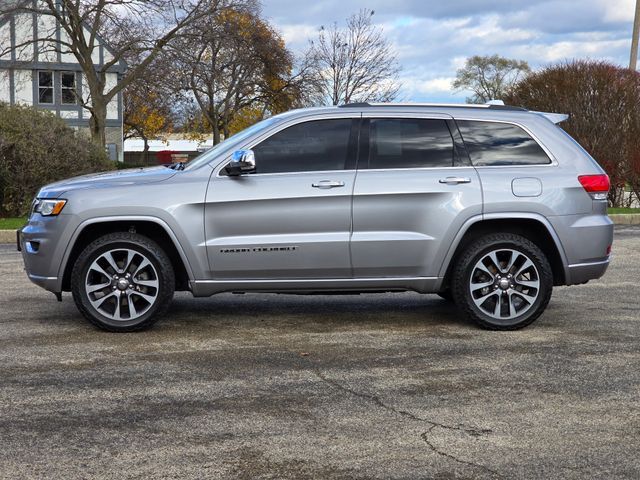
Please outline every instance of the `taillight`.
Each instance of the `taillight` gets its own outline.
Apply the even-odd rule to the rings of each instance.
[[[582,175],[578,176],[578,180],[585,190],[587,192],[591,195],[594,200],[606,200],[610,186],[609,177],[605,174],[598,174],[594,175]]]

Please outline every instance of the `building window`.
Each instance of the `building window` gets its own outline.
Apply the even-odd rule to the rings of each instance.
[[[54,95],[53,72],[47,71],[39,71],[38,74],[38,86],[39,98],[38,103],[43,104],[54,104]]]
[[[76,72],[61,72],[61,98],[62,104],[70,104],[74,105],[77,104],[76,87]]]

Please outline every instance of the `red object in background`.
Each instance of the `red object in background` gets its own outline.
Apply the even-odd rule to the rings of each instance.
[[[170,164],[174,162],[172,158],[172,156],[179,153],[180,152],[168,150],[162,150],[164,151],[160,151],[156,152],[156,156],[157,158],[158,164]]]

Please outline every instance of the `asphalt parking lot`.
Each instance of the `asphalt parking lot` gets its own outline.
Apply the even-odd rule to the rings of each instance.
[[[223,295],[202,300],[178,294],[169,315],[151,331],[135,334],[108,334],[96,330],[81,318],[68,294],[61,303],[26,279],[19,254],[7,245],[0,246],[0,478],[289,478],[293,479],[374,478],[640,478],[640,228],[617,228],[613,262],[605,278],[579,287],[557,288],[546,313],[533,326],[518,332],[485,332],[461,319],[453,306],[433,295],[401,294],[347,296]]]

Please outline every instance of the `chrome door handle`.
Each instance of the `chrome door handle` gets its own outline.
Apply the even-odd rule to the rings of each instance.
[[[321,180],[323,181],[312,183],[312,187],[316,188],[325,189],[329,189],[339,187],[344,187],[346,182],[340,181]]]
[[[471,183],[471,179],[467,177],[447,177],[438,181],[442,184],[453,185],[467,183]]]

